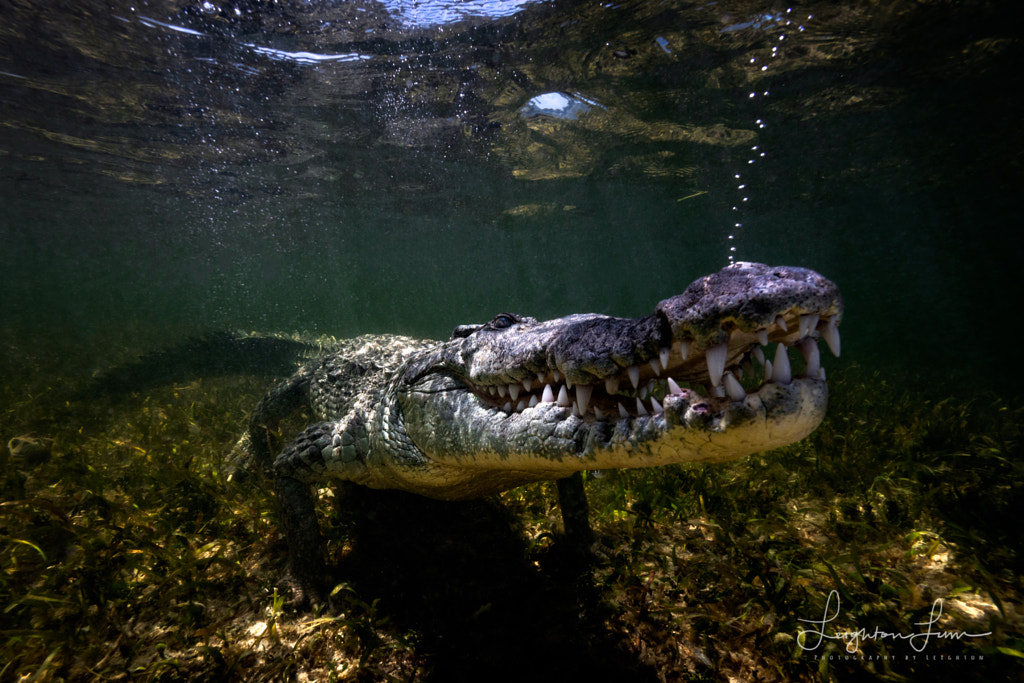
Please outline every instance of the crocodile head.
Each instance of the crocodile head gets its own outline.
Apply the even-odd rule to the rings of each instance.
[[[822,338],[835,356],[840,354],[838,327],[844,310],[839,290],[831,281],[808,269],[737,263],[692,283],[681,295],[660,302],[650,316],[629,319],[593,314],[573,315],[543,322],[506,312],[485,324],[457,327],[449,341],[412,358],[394,384],[390,424],[401,427],[403,447],[416,455],[395,462],[417,463],[416,488],[422,494],[451,499],[476,496],[537,480],[560,478],[578,470],[656,466],[673,463],[725,461],[792,443],[811,433],[825,416],[828,388],[819,359],[818,340]],[[803,357],[799,374],[795,373],[786,350],[795,346]]]

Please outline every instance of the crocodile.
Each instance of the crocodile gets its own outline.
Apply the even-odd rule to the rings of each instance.
[[[347,481],[377,489],[397,489],[445,501],[482,497],[536,481],[557,480],[566,529],[588,530],[580,471],[657,466],[685,462],[722,462],[797,442],[815,430],[825,416],[828,392],[817,343],[820,338],[838,356],[843,305],[838,286],[810,269],[739,262],[693,282],[680,295],[661,301],[650,315],[634,318],[578,313],[547,321],[502,312],[487,323],[457,326],[448,341],[426,341],[391,335],[364,336],[340,342],[330,353],[301,367],[295,375],[277,385],[257,404],[233,454],[273,477],[282,528],[289,547],[289,574],[298,592],[316,596],[325,568],[313,484],[325,480]],[[320,421],[299,432],[274,458],[271,435],[281,420],[306,405]],[[788,357],[792,346],[805,358],[799,375]]]

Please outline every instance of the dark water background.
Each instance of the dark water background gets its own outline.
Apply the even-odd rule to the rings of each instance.
[[[83,369],[104,366],[104,349],[144,350],[209,330],[313,331],[341,336],[380,331],[446,338],[452,328],[509,309],[543,318],[583,311],[636,316],[732,259],[813,267],[840,284],[847,302],[842,365],[877,367],[901,382],[1017,394],[1020,384],[1021,294],[1021,10],[1019,2],[859,1],[789,5],[747,2],[279,2],[209,0],[38,2],[3,0],[0,5],[0,330],[5,346],[76,355]]]

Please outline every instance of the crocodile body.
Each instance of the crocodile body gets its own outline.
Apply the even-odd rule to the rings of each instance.
[[[544,322],[507,312],[484,324],[458,326],[446,343],[395,336],[366,336],[348,340],[271,390],[257,406],[235,451],[272,475],[290,550],[292,575],[309,589],[323,572],[320,537],[311,484],[326,479],[344,480],[374,488],[398,489],[438,499],[457,500],[483,496],[534,481],[563,479],[582,470],[654,466],[683,462],[721,462],[792,443],[812,432],[824,418],[828,392],[818,353],[819,338],[838,356],[842,300],[835,284],[807,269],[737,263],[691,284],[683,294],[660,302],[650,316],[627,319],[594,314],[572,315]],[[267,435],[279,420],[306,404],[321,421],[306,428],[274,459]],[[797,346],[806,361],[802,375],[794,376],[786,350]],[[765,358],[764,346],[777,342],[773,357]]]

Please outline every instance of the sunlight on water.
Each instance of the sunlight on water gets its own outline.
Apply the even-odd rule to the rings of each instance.
[[[401,19],[404,25],[411,28],[417,28],[446,25],[466,20],[486,20],[510,17],[518,13],[526,6],[539,3],[544,0],[449,0],[445,1],[431,0],[424,2],[417,0],[384,0],[382,4],[392,13]]]

